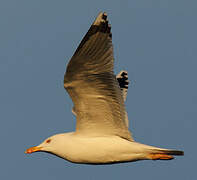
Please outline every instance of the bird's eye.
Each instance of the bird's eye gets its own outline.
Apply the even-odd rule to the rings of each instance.
[[[49,139],[45,141],[47,142],[45,143],[50,143],[51,141],[51,139]]]

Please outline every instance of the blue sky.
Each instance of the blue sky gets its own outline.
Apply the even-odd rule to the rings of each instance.
[[[112,179],[116,180],[121,179],[176,179],[183,180],[196,178],[196,157],[197,97],[197,37],[196,10],[197,2],[193,0],[142,0],[122,1],[118,0],[110,1],[101,0],[97,1],[87,0],[80,1],[24,0],[1,0],[0,5],[0,80],[1,84],[0,93],[0,115],[1,123],[0,130],[1,144],[0,179],[26,179],[30,180],[41,179],[85,179],[89,180]],[[107,11],[112,28],[116,74],[123,69],[128,70],[130,82],[129,92],[126,104],[130,122],[130,128],[136,140],[142,143],[167,148],[185,150],[185,156],[171,161],[148,161],[100,166],[84,165],[73,164],[51,155],[43,153],[37,153],[30,155],[24,154],[24,150],[32,145],[36,145],[49,136],[58,133],[73,131],[75,127],[75,119],[71,112],[72,102],[63,87],[63,78],[67,63],[84,35],[95,18],[100,11]]]

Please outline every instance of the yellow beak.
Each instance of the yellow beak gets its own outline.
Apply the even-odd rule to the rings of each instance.
[[[33,153],[34,152],[41,151],[42,148],[38,146],[36,146],[34,147],[29,148],[24,152],[27,154]]]

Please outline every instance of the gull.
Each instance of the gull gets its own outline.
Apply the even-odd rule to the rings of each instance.
[[[161,148],[139,143],[135,141],[129,129],[129,124],[124,102],[125,101],[128,87],[128,78],[127,73],[122,72],[116,77],[114,74],[114,62],[112,42],[111,25],[108,24],[107,15],[106,13],[101,12],[97,17],[84,37],[67,65],[67,69],[64,78],[64,86],[71,98],[74,104],[73,112],[76,116],[76,131],[73,132],[57,134],[50,137],[43,141],[40,145],[32,147],[26,150],[25,153],[31,153],[40,151],[50,153],[74,163],[95,164],[106,164],[137,161],[140,160],[168,160],[173,159],[175,155],[184,155],[183,151]]]

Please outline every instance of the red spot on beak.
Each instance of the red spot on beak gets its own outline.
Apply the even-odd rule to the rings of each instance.
[[[28,154],[35,152],[40,151],[41,151],[41,147],[36,146],[34,147],[29,148],[24,152]]]

